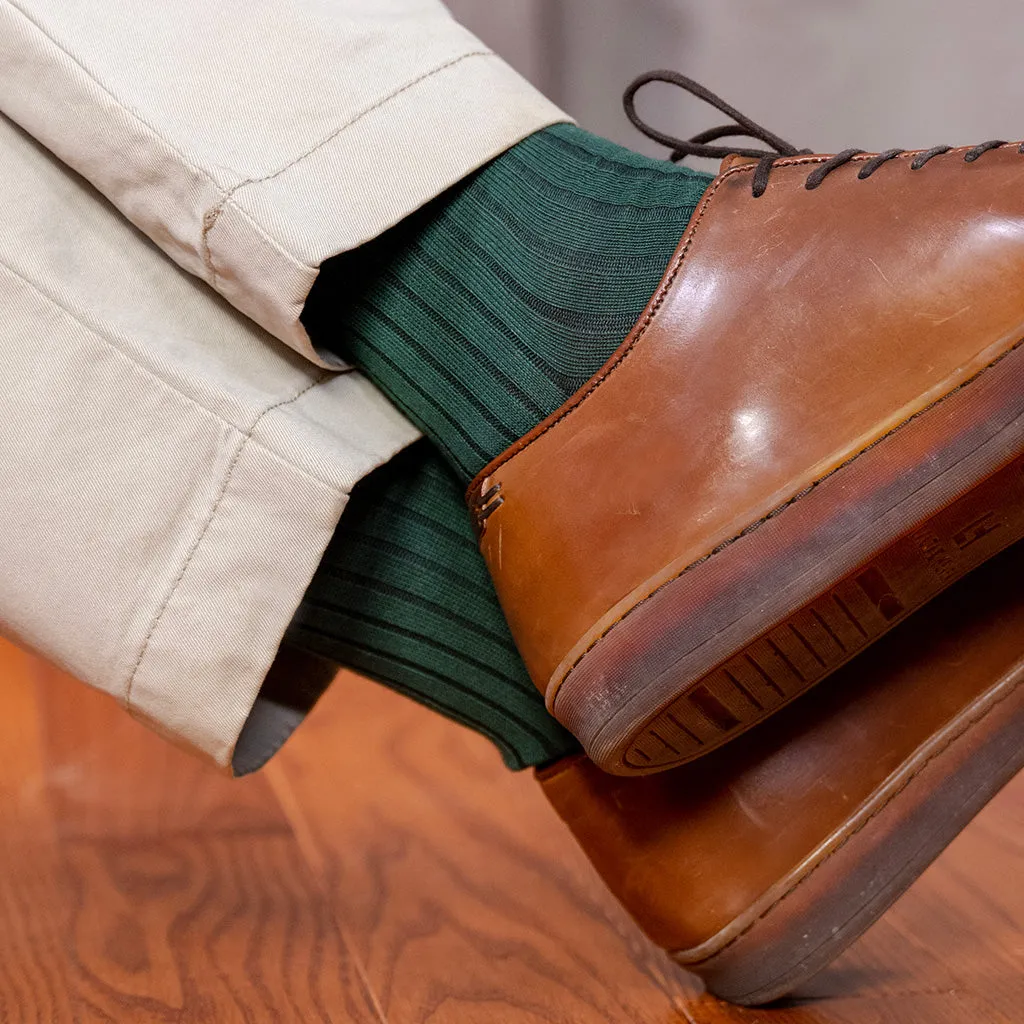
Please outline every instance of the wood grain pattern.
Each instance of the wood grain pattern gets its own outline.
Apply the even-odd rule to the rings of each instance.
[[[107,700],[33,658],[0,643],[0,1022],[133,1021],[147,1022],[320,1021],[402,1024],[539,1024],[545,1022],[824,1024],[1024,1023],[1024,777],[1006,790],[879,925],[795,1000],[764,1010],[736,1010],[712,999],[648,943],[606,892],[529,777],[505,772],[488,743],[367,681],[344,674],[280,756],[260,776],[233,783],[145,731]]]

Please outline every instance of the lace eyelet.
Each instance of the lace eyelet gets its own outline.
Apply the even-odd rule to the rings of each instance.
[[[986,152],[990,150],[1002,147],[1006,144],[1003,140],[991,140],[974,147],[967,151],[964,155],[964,161],[967,163],[973,163]]]
[[[858,179],[863,180],[867,179],[885,163],[894,159],[901,155],[905,151],[898,148],[890,148],[869,159],[860,170],[858,174]]]

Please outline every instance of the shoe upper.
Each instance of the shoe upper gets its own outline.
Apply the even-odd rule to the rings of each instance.
[[[549,701],[583,655],[645,597],[791,504],[824,478],[998,362],[1024,338],[1024,157],[1016,144],[937,151],[922,163],[920,153],[858,154],[843,160],[812,154],[774,160],[760,196],[752,186],[757,166],[729,160],[698,207],[660,287],[632,332],[601,371],[560,409],[485,469],[468,491],[485,555],[512,631],[531,675]],[[807,179],[828,166],[812,188]]]

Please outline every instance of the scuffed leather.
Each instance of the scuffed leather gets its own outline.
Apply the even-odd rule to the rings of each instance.
[[[963,148],[934,158],[918,171],[910,168],[913,152],[889,161],[863,181],[856,177],[869,153],[835,170],[813,192],[803,187],[808,173],[827,157],[798,157],[777,163],[764,197],[752,197],[750,164],[734,164],[716,179],[698,208],[661,285],[640,321],[608,364],[569,402],[484,470],[469,490],[470,507],[480,508],[480,496],[499,486],[501,503],[487,519],[480,543],[512,631],[532,677],[550,703],[573,660],[624,613],[682,570],[701,559],[987,366],[1024,337],[1024,157],[1011,144],[966,163]]]

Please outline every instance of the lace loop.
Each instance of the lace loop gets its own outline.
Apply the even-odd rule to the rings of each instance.
[[[772,168],[782,158],[811,154],[812,150],[798,149],[742,113],[705,87],[678,72],[661,69],[646,72],[630,83],[623,96],[624,109],[629,120],[643,135],[670,149],[669,159],[676,162],[691,156],[722,160],[732,155],[758,160],[752,178],[752,194],[756,199],[766,192]],[[642,119],[636,110],[636,95],[643,87],[652,82],[660,82],[676,86],[732,118],[734,122],[706,129],[687,139],[681,139],[660,131]],[[829,174],[862,154],[862,149],[846,149],[823,161],[808,174],[804,184],[807,190],[817,189]],[[885,163],[905,153],[904,149],[892,148],[865,160],[857,175],[860,180],[868,178]],[[941,145],[917,154],[909,163],[910,170],[919,170],[934,157],[950,152],[952,147]],[[962,159],[971,164],[986,152],[1007,145],[1003,140],[992,140],[967,149]],[[763,143],[767,149],[713,145],[725,138],[748,138]],[[1024,155],[1024,142],[1017,151]]]
[[[680,160],[688,156],[703,157],[720,160],[734,154],[751,158],[793,156],[803,152],[751,119],[699,83],[677,72],[661,69],[642,74],[629,85],[623,97],[625,113],[633,125],[646,136],[672,150],[672,160]],[[733,119],[734,123],[713,128],[697,134],[690,139],[681,139],[659,131],[641,118],[636,109],[636,94],[651,81],[674,85],[702,100]],[[709,144],[726,137],[743,137],[756,140],[770,148],[764,149],[717,146]]]

